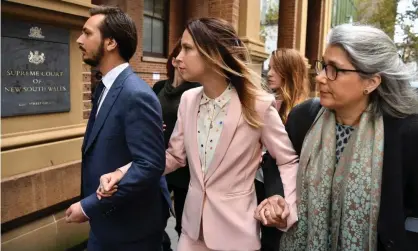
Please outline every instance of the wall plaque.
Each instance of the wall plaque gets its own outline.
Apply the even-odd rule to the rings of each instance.
[[[70,111],[70,92],[69,59],[69,31],[65,29],[54,27],[49,25],[23,22],[5,19],[2,19],[1,68],[2,72],[1,79],[1,117],[8,117],[24,115],[66,112]]]

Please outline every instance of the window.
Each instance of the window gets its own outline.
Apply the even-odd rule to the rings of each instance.
[[[144,8],[143,31],[143,52],[144,56],[164,57],[166,53],[166,38],[167,18],[168,0],[144,0]]]

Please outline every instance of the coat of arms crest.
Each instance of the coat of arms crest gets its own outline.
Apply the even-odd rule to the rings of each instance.
[[[30,32],[28,36],[34,38],[42,39],[45,38],[42,34],[42,32],[41,28],[37,27],[32,27],[30,30]]]
[[[28,56],[29,62],[37,65],[40,64],[41,64],[45,61],[45,57],[44,53],[39,54],[39,52],[37,51],[33,51],[35,52],[30,51],[30,54]]]

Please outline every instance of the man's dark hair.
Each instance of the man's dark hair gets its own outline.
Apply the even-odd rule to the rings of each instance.
[[[111,38],[116,41],[120,56],[127,62],[131,59],[134,54],[136,50],[137,44],[137,32],[135,24],[131,18],[118,7],[104,6],[98,6],[90,10],[90,15],[92,16],[101,14],[105,16],[105,18],[99,28],[103,39],[107,38]]]

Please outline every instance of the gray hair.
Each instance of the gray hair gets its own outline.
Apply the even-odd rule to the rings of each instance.
[[[399,55],[396,47],[393,41],[381,30],[368,25],[348,24],[345,24],[334,27],[330,32],[328,36],[328,45],[336,45],[341,47],[348,55],[350,61],[356,69],[373,74],[377,74],[381,76],[381,83],[377,89],[370,94],[371,111],[374,115],[387,114],[393,117],[399,118],[418,113],[418,96],[410,83],[416,73],[412,68],[404,64]],[[360,74],[361,77],[366,78],[370,77],[370,74]]]

